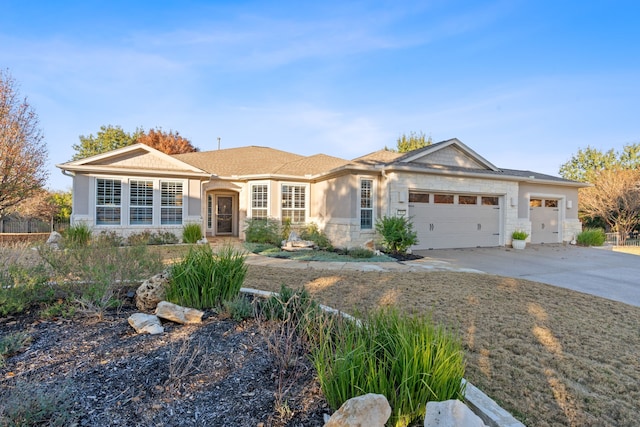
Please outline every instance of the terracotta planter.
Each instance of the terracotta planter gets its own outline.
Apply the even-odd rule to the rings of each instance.
[[[526,241],[524,240],[519,240],[513,239],[512,242],[512,246],[514,249],[521,250],[525,249],[526,243]]]

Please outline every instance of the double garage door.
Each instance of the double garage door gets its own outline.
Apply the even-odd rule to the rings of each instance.
[[[490,195],[451,194],[421,192],[409,192],[409,211],[419,242],[412,249],[431,249],[477,247],[500,246],[500,227],[501,197]]]

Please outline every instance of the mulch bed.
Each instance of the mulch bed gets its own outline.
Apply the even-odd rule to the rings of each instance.
[[[52,399],[61,425],[94,426],[116,425],[133,426],[260,426],[306,426],[323,424],[323,414],[330,412],[315,380],[312,367],[306,358],[301,357],[285,372],[280,372],[266,344],[267,327],[254,320],[238,322],[206,312],[204,322],[198,325],[180,325],[169,322],[163,324],[166,333],[159,335],[137,335],[126,320],[136,310],[130,300],[123,309],[108,312],[101,322],[77,316],[72,319],[40,320],[36,312],[0,320],[0,335],[27,331],[32,339],[24,351],[7,359],[0,371],[0,413],[36,396],[47,396]]]

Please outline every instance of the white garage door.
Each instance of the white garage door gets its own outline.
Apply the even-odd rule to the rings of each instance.
[[[537,244],[544,243],[558,243],[560,238],[559,227],[559,201],[556,199],[536,199],[532,198],[530,201],[530,219],[532,227],[531,238],[531,243]]]
[[[500,246],[500,196],[456,194],[446,194],[419,192],[409,192],[409,212],[418,235],[419,242],[413,249],[463,248],[468,247],[483,247]]]

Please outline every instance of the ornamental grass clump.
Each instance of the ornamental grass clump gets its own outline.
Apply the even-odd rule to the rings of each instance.
[[[183,226],[183,239],[184,243],[190,243],[192,244],[198,242],[202,237],[202,230],[200,224],[196,223],[189,223]]]
[[[209,245],[193,246],[184,260],[172,266],[170,282],[167,291],[167,300],[180,305],[201,309],[222,306],[224,302],[233,300],[238,294],[246,276],[247,268],[245,261],[246,255],[230,246],[224,246],[219,252],[214,253]]]
[[[577,244],[581,246],[602,246],[606,239],[606,235],[603,229],[599,228],[587,228],[577,235],[576,238]]]
[[[311,349],[312,358],[324,394],[330,406],[336,410],[348,399],[367,393],[384,394],[393,409],[388,425],[405,426],[424,417],[426,402],[464,398],[464,386],[461,381],[465,370],[461,339],[451,331],[433,324],[428,317],[404,315],[395,310],[387,309],[370,312],[359,323],[336,317],[325,317],[325,323],[309,333],[312,342]]]

